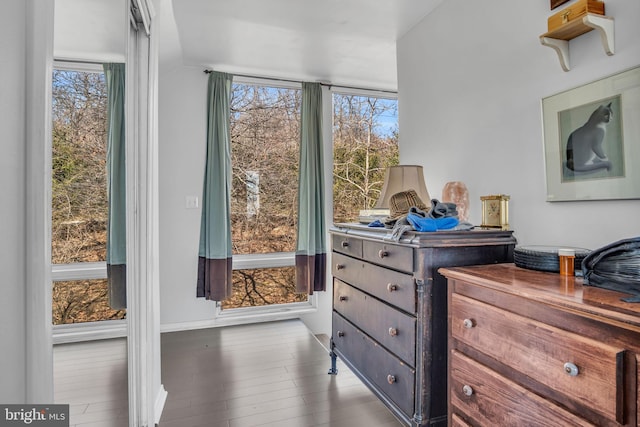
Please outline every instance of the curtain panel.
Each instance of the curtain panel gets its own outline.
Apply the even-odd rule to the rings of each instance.
[[[301,129],[300,163],[298,201],[298,219],[297,242],[295,259],[296,267],[296,292],[312,294],[316,291],[326,291],[326,248],[325,239],[326,231],[324,209],[324,186],[323,173],[324,169],[322,137],[322,89],[319,83],[306,83],[302,83]]]
[[[232,257],[230,203],[231,170],[230,141],[230,104],[232,75],[213,71],[209,74],[207,98],[207,126],[206,159],[202,198],[202,211],[200,233],[197,283],[197,297],[203,297],[209,300],[221,301],[232,294]]]
[[[125,63],[104,63],[103,67],[107,91],[107,157],[106,161],[107,175],[108,215],[107,230],[106,255],[109,304],[112,309],[126,309],[126,193],[125,136]]]

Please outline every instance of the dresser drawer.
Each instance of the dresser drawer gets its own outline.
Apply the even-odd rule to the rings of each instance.
[[[400,271],[410,273],[414,271],[413,254],[413,248],[405,246],[394,245],[381,242],[369,241],[364,240],[363,243],[363,257],[371,262]]]
[[[415,367],[415,340],[416,318],[406,314],[336,279],[334,285],[333,305],[335,310],[385,347],[390,351],[410,365]]]
[[[451,354],[450,363],[451,375],[450,394],[453,416],[452,421],[461,415],[473,421],[473,425],[490,427],[497,426],[520,426],[524,427],[537,426],[555,427],[560,426],[592,426],[592,424],[505,378],[481,364],[454,350]],[[468,425],[459,418],[460,422],[451,424],[462,426]]]
[[[613,420],[624,422],[624,350],[572,333],[454,293],[451,297],[451,329],[452,337],[468,345],[565,396],[570,400],[583,404]]]
[[[414,280],[412,275],[401,273],[391,270],[334,252],[332,256],[332,272],[333,276],[355,287],[405,311],[411,313],[416,313],[416,294]]]
[[[371,382],[403,411],[407,414],[414,414],[414,385],[415,371],[390,353],[334,311],[333,318],[332,338],[335,351]]]
[[[333,251],[349,255],[358,258],[362,258],[363,254],[362,245],[362,240],[358,238],[350,236],[344,235],[334,235],[332,239],[332,247]]]

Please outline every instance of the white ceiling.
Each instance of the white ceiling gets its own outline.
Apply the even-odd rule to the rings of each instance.
[[[172,0],[172,6],[183,62],[187,65],[203,66],[220,71],[261,77],[328,82],[337,85],[386,90],[397,90],[396,55],[396,41],[444,0]]]

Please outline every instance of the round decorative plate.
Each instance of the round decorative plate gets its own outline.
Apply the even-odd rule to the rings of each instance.
[[[582,275],[581,265],[584,258],[591,252],[589,249],[566,246],[554,246],[532,245],[530,246],[516,246],[514,250],[514,262],[516,266],[523,268],[534,270],[552,272],[559,272],[559,266],[558,249],[571,249],[575,251],[574,269],[575,275]]]

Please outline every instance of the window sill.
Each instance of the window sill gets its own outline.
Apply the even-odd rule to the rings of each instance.
[[[73,324],[53,325],[52,330],[53,345],[59,344],[79,342],[106,339],[127,337],[127,319],[121,320],[109,320],[94,322],[79,323]]]

